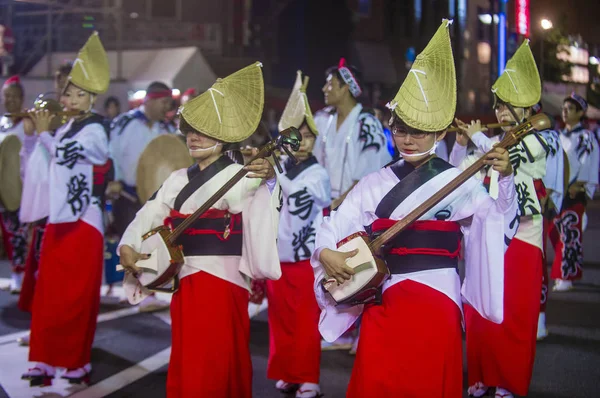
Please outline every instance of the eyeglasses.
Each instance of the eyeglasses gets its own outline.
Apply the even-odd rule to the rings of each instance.
[[[395,136],[400,138],[404,138],[408,135],[415,139],[421,139],[426,137],[429,133],[417,131],[413,132],[408,132],[404,130],[397,128],[392,128],[392,134]]]

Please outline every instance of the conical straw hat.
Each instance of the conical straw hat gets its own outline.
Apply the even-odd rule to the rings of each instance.
[[[264,86],[261,63],[257,62],[222,79],[218,79],[207,91],[182,106],[179,113],[192,128],[210,137],[229,143],[240,142],[251,136],[255,131],[261,119],[264,105]]]
[[[441,25],[424,50],[418,55],[409,72],[393,101],[387,106],[394,111],[399,118],[409,126],[422,131],[433,132],[444,130],[452,123],[455,114],[457,98],[456,76],[449,32],[449,26],[453,21],[444,19]]]
[[[107,54],[99,38],[98,32],[94,32],[89,38],[79,52],[77,59],[74,61],[72,70],[68,77],[69,82],[86,91],[96,94],[101,94],[107,91],[110,81],[110,72]]]
[[[507,63],[504,71],[494,84],[492,88],[492,92],[503,101],[517,107],[521,107],[525,108],[530,107],[538,103],[541,97],[541,83],[538,69],[529,45],[529,40],[525,40],[513,56]]]
[[[299,128],[305,120],[309,128],[313,134],[318,135],[318,131],[315,124],[306,93],[309,77],[307,76],[304,77],[304,84],[302,81],[302,72],[297,70],[297,78],[289,98],[278,125],[280,132],[290,127]]]

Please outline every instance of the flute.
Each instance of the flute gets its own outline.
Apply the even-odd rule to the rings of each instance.
[[[242,155],[248,157],[252,156],[252,149],[246,148],[242,148],[244,149],[235,149],[239,151],[240,151]],[[280,150],[275,150],[274,152],[276,156],[281,157],[282,153]],[[306,152],[302,151],[301,152],[297,152],[296,154],[301,155],[306,154]]]
[[[516,122],[506,122],[502,123],[493,123],[485,125],[481,125],[482,129],[490,129],[504,127],[509,127],[516,126]],[[447,129],[447,132],[459,132],[462,130],[458,127],[451,127]]]

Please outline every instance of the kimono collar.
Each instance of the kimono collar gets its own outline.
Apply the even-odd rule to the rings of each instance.
[[[299,164],[294,163],[291,158],[288,158],[285,163],[286,177],[292,180],[294,179],[304,171],[313,165],[318,163],[318,162],[315,156],[311,156]]]
[[[335,132],[342,131],[346,127],[348,123],[354,124],[360,115],[363,108],[362,103],[357,103],[353,109],[351,110],[342,124],[339,130],[337,129],[337,125],[334,126]],[[332,125],[339,115],[337,110],[329,116],[328,122],[326,128],[320,135],[323,142],[327,142],[327,136]],[[352,125],[348,129],[347,128],[348,132],[346,136],[346,143],[348,143],[351,138],[353,131]]]
[[[69,126],[69,130],[64,136],[60,138],[60,141],[67,139],[73,138],[77,134],[85,127],[91,124],[97,123],[103,126],[104,117],[100,115],[95,113],[91,113],[91,115],[81,120],[72,120]]]
[[[157,124],[166,130],[169,130],[166,122],[162,121],[154,122],[149,119],[144,112],[145,108],[144,105],[142,105],[136,109],[132,111],[132,117],[141,121],[151,129],[153,128],[155,124]]]
[[[569,137],[574,133],[576,133],[585,130],[580,121],[570,132],[566,127],[562,130],[562,132],[565,136]]]

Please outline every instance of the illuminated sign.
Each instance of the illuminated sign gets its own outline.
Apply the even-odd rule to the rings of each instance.
[[[526,37],[529,37],[530,31],[530,13],[529,0],[516,0],[516,24],[518,33]]]

